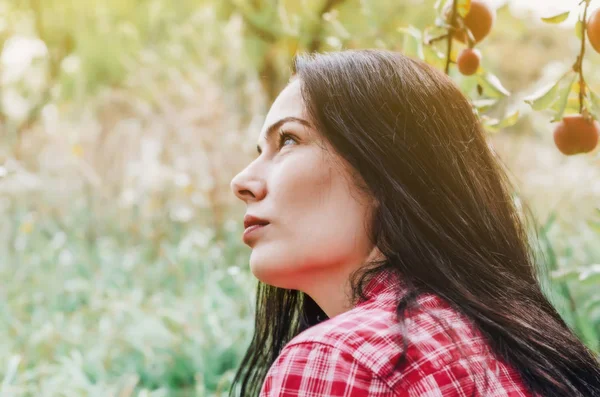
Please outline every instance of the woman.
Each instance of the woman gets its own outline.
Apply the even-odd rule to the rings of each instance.
[[[247,206],[245,241],[252,249],[249,267],[258,280],[255,334],[235,378],[231,393],[241,382],[241,396],[496,396],[600,396],[600,364],[575,336],[540,290],[525,225],[512,199],[510,183],[487,144],[483,129],[466,98],[447,76],[424,63],[393,52],[381,50],[348,50],[339,52],[298,56],[294,61],[293,77],[272,105],[259,140],[258,157],[231,181],[232,190]]]

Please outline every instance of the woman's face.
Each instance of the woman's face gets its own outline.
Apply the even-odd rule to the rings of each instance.
[[[332,148],[309,123],[300,94],[300,79],[295,79],[284,88],[270,108],[258,140],[261,154],[231,180],[231,187],[235,195],[246,203],[246,213],[267,220],[269,224],[251,233],[244,242],[252,248],[250,260],[251,271],[262,282],[283,288],[298,289],[312,296],[311,289],[333,287],[342,284],[350,272],[362,264],[372,252],[373,246],[369,241],[367,231],[369,226],[367,219],[372,200],[361,196],[347,172],[334,162],[337,157]],[[292,135],[280,139],[281,129]],[[302,121],[279,122],[288,118],[296,118]],[[267,132],[274,124],[276,129],[267,136]]]

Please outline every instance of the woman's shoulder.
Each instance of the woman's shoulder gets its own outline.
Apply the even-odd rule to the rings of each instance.
[[[389,296],[380,296],[350,310],[311,327],[299,334],[289,342],[288,346],[296,344],[325,344],[350,353],[362,362],[377,371],[391,370],[394,363],[406,351],[408,360],[422,361],[425,356],[435,357],[431,364],[433,369],[455,359],[455,348],[449,347],[451,343],[459,342],[460,347],[469,347],[472,352],[483,344],[483,340],[474,330],[468,320],[455,311],[440,298],[435,295],[427,294],[418,298],[419,308],[411,311],[405,317],[404,329],[398,322],[396,316],[396,300]],[[447,334],[448,330],[457,334],[457,338],[453,341]],[[402,342],[401,335],[406,335],[406,345]]]
[[[395,317],[392,300],[373,299],[348,311],[327,319],[305,330],[292,339],[288,344],[303,343],[313,343],[325,344],[345,350],[360,351],[362,346],[368,343],[380,342],[389,342],[388,338],[398,331],[394,325]],[[386,346],[387,354],[392,346]]]
[[[374,299],[351,310],[311,327],[295,337],[286,347],[296,344],[312,345],[327,345],[352,357],[389,384],[400,388],[411,387],[435,376],[456,372],[456,376],[473,376],[472,383],[485,371],[489,371],[499,387],[506,383],[516,390],[521,387],[517,372],[492,353],[486,340],[467,317],[453,308],[446,301],[434,294],[424,294],[417,298],[419,305],[406,313],[403,327],[398,323],[396,317],[396,300],[389,297]],[[405,341],[400,336],[405,335]]]

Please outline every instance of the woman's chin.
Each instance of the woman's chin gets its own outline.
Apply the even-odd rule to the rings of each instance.
[[[250,269],[253,275],[260,281],[266,284],[282,288],[289,288],[285,285],[291,280],[289,280],[289,274],[282,269],[280,265],[273,263],[274,264],[258,261],[254,261],[250,260]]]
[[[270,284],[273,277],[273,270],[271,266],[263,261],[259,260],[255,258],[254,251],[250,259],[250,269],[253,275],[260,281],[265,283]]]

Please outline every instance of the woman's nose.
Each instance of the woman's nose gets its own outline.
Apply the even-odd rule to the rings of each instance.
[[[264,181],[262,181],[256,177],[249,174],[248,169],[245,169],[234,177],[230,183],[230,187],[234,194],[241,200],[245,202],[252,200],[261,200],[265,190]]]

